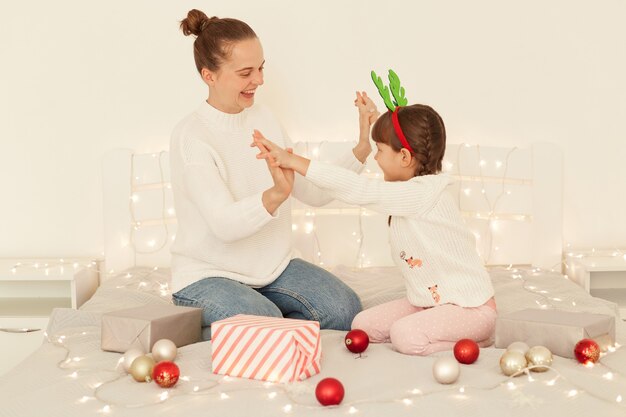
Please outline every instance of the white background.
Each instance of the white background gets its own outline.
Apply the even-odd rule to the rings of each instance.
[[[552,141],[564,149],[564,242],[575,246],[626,247],[626,164],[626,0],[544,0],[510,1],[494,0],[296,1],[290,0],[211,1],[85,0],[1,2],[0,8],[0,257],[97,255],[103,252],[101,158],[108,151],[122,146],[148,152],[167,149],[172,127],[207,97],[207,89],[197,75],[192,55],[193,37],[184,37],[177,26],[190,8],[198,8],[210,15],[239,18],[249,23],[262,40],[267,62],[265,83],[256,98],[271,106],[295,141],[347,140],[356,137],[356,111],[352,104],[355,89],[363,89],[377,97],[368,73],[373,69],[382,75],[391,67],[399,74],[410,102],[428,103],[438,110],[446,122],[449,141],[520,147],[538,141]]]

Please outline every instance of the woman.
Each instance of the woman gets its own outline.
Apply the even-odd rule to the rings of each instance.
[[[361,309],[361,303],[353,291],[334,276],[323,269],[299,259],[293,259],[291,239],[292,227],[289,199],[290,194],[308,204],[318,206],[328,202],[332,199],[302,177],[294,179],[293,171],[270,167],[255,158],[256,151],[251,147],[253,130],[262,130],[287,148],[291,145],[278,122],[267,108],[253,103],[256,91],[263,83],[264,50],[254,31],[245,23],[236,19],[208,17],[201,11],[191,10],[181,24],[184,35],[195,35],[194,56],[197,69],[209,90],[208,99],[176,126],[171,139],[171,178],[178,221],[178,231],[172,249],[172,286],[174,304],[201,307],[203,311],[203,339],[210,339],[210,323],[238,314],[247,314],[305,319],[319,321],[322,328],[349,330],[353,318]],[[353,151],[336,163],[356,171],[360,169],[371,150],[368,137],[361,138]]]

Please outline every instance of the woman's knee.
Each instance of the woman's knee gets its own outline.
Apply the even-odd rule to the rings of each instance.
[[[209,326],[212,322],[241,314],[276,317],[282,317],[280,309],[270,301],[252,289],[239,283],[220,278],[210,278],[214,281],[204,283],[204,285],[190,286],[172,295],[174,305],[202,308],[203,312],[203,326]]]

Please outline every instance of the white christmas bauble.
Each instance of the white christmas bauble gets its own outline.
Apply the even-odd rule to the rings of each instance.
[[[458,362],[455,358],[451,357],[441,357],[436,360],[433,365],[432,372],[433,370],[433,375],[436,381],[442,384],[449,384],[453,383],[458,379],[460,372],[460,367]]]
[[[529,370],[536,372],[544,372],[548,370],[548,366],[552,365],[553,357],[551,351],[547,348],[543,346],[534,346],[528,350],[525,356],[531,369]],[[540,365],[546,365],[544,366],[538,366]]]
[[[525,355],[529,349],[529,345],[524,342],[518,341],[512,343],[508,346],[506,350],[509,351],[516,351],[522,354],[523,355]]]
[[[500,360],[500,366],[502,371],[506,376],[510,376],[515,374],[527,367],[527,361],[524,355],[518,351],[511,351],[507,350],[502,356]]]
[[[152,350],[152,356],[157,363],[163,361],[172,361],[176,358],[177,352],[177,348],[175,344],[171,340],[167,339],[161,339],[154,343]]]
[[[144,355],[144,352],[140,349],[136,348],[132,348],[130,349],[124,353],[123,358],[123,362],[122,362],[124,370],[128,373],[132,364],[133,361],[138,357]]]

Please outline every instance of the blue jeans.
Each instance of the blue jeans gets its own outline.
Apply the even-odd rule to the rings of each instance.
[[[322,329],[349,330],[353,319],[362,309],[361,303],[354,291],[332,274],[321,268],[300,259],[293,259],[279,277],[267,286],[259,288],[254,288],[230,279],[218,277],[210,277],[198,281],[173,294],[174,305],[197,307],[203,308],[202,329],[203,340],[211,339],[210,326],[212,322],[227,318],[239,314],[244,314],[312,320],[319,322]]]

